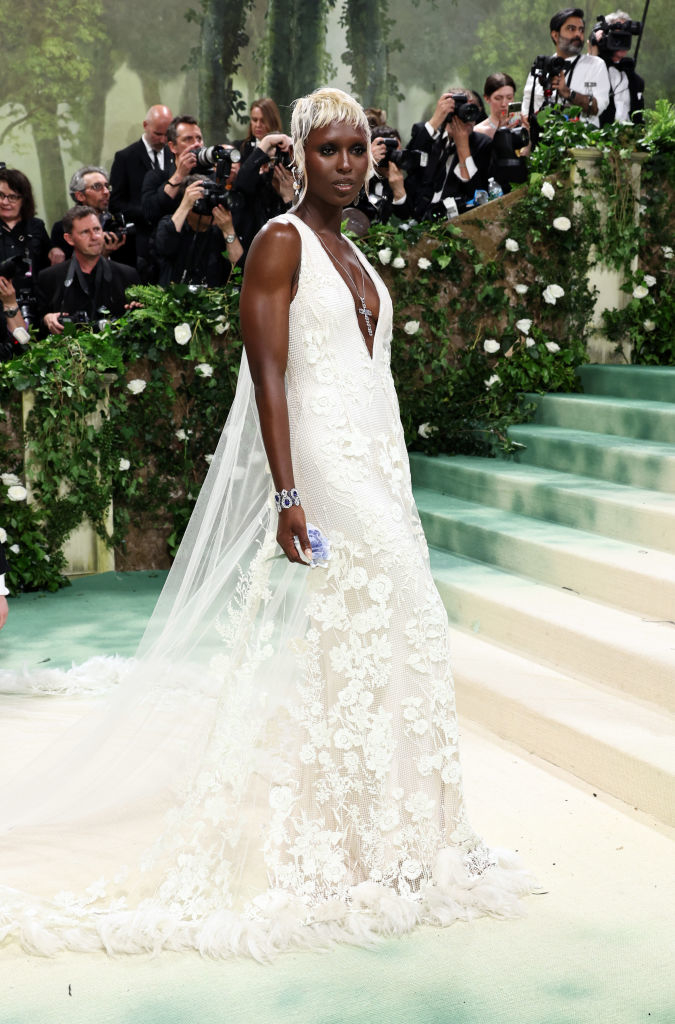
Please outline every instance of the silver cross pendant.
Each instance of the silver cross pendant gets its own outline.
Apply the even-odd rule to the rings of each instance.
[[[369,336],[373,335],[372,325],[371,324],[370,317],[373,315],[371,310],[365,307],[365,301],[361,308],[356,309],[358,313],[364,316]]]

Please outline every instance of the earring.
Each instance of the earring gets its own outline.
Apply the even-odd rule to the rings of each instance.
[[[293,165],[292,169],[293,185],[293,190],[296,197],[298,196],[301,190],[303,177],[297,165]]]

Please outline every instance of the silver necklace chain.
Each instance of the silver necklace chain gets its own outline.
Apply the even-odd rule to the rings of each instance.
[[[326,252],[345,273],[351,282],[355,292],[362,306],[356,312],[364,317],[369,337],[373,335],[373,330],[370,318],[373,316],[373,312],[366,306],[365,294],[366,290],[363,266],[359,262],[362,282],[362,295],[359,291],[355,281],[348,269],[344,265],[330,250],[324,242],[318,232],[314,231],[318,239]]]

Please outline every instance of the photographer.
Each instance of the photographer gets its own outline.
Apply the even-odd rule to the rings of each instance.
[[[271,134],[283,134],[283,129],[281,117],[277,103],[269,97],[264,97],[253,101],[250,110],[250,118],[248,132],[245,138],[234,143],[241,154],[241,162],[244,163],[265,137]]]
[[[156,230],[155,247],[160,263],[160,284],[165,286],[172,282],[180,282],[220,287],[227,283],[233,266],[242,260],[243,248],[234,230],[231,211],[228,207],[225,189],[204,175],[189,175],[183,184],[181,200],[177,210],[170,216],[163,217]]]
[[[59,257],[51,248],[49,238],[43,221],[35,216],[35,204],[30,180],[20,171],[3,167],[0,170],[0,275],[8,282],[3,292],[3,307],[10,310],[18,307],[21,322],[17,319],[18,313],[12,316],[3,315],[2,333],[3,341],[7,343],[6,330],[12,331],[36,320],[37,314],[35,294],[35,283],[38,272],[50,265],[50,261]]]
[[[241,165],[233,187],[234,195],[239,197],[242,204],[240,218],[237,222],[237,229],[246,252],[260,228],[271,218],[287,211],[293,202],[293,179],[290,167],[292,160],[292,145],[290,137],[280,132],[274,132],[261,139],[245,161]]]
[[[69,184],[69,191],[72,199],[76,204],[93,208],[97,213],[104,231],[104,255],[111,256],[126,244],[126,227],[123,221],[112,214],[109,209],[111,190],[107,173],[104,168],[93,166],[85,166],[76,171]],[[52,263],[64,261],[72,256],[73,250],[65,236],[64,219],[53,224],[51,235],[52,249]],[[127,262],[121,255],[118,261]]]
[[[203,145],[203,137],[196,119],[189,115],[179,115],[170,122],[166,130],[167,145],[170,151],[170,159],[164,161],[164,168],[148,171],[143,181],[141,203],[144,218],[153,230],[163,216],[170,215],[177,209],[182,197],[182,186],[187,176],[195,172],[197,168],[197,153]]]
[[[22,351],[22,347],[30,340],[26,321],[18,304],[16,291],[11,280],[0,275],[0,301],[2,305],[2,314],[0,318],[0,362],[7,361]]]
[[[40,320],[51,334],[62,334],[64,314],[77,323],[95,323],[103,318],[122,316],[127,306],[125,302],[125,289],[140,282],[136,269],[111,261],[104,256],[105,238],[98,211],[91,207],[79,205],[69,210],[63,218],[64,238],[73,251],[72,259],[40,272],[37,281],[37,292]]]
[[[581,118],[599,127],[599,116],[608,106],[610,89],[608,75],[604,62],[597,57],[582,53],[585,31],[584,13],[582,9],[567,8],[556,13],[550,20],[550,34],[557,50],[552,57],[536,57],[526,83],[523,96],[522,113],[530,118],[545,106],[556,105],[581,107]]]
[[[419,158],[419,170],[409,175],[406,184],[414,187],[412,202],[414,216],[418,221],[447,215],[448,203],[459,199],[461,206],[473,199],[476,190],[487,190],[491,169],[491,140],[485,135],[474,131],[475,125],[485,119],[485,111],[479,98],[471,91],[452,90],[439,96],[434,112],[428,121],[414,124],[406,151],[425,155]]]
[[[400,133],[395,129],[385,124],[372,129],[372,158],[376,169],[368,184],[368,193],[363,192],[353,207],[366,215],[369,223],[379,223],[386,224],[393,215],[402,220],[411,216],[411,208],[406,190],[406,183],[403,172],[406,162],[411,160],[411,155],[402,149]]]
[[[589,38],[589,53],[602,59],[607,67],[610,86],[610,96],[608,106],[600,116],[601,125],[617,122],[642,123],[643,118],[645,82],[635,71],[635,62],[629,55],[633,35],[641,37],[643,25],[633,21],[626,12],[616,11],[604,17],[600,17]]]
[[[515,82],[508,74],[496,73],[486,78],[483,93],[489,108],[489,116],[475,127],[475,131],[485,135],[492,140],[492,175],[500,185],[504,193],[508,193],[513,183],[522,183],[527,179],[528,167],[526,158],[531,154],[531,145],[529,132],[529,119],[518,111],[514,110]]]

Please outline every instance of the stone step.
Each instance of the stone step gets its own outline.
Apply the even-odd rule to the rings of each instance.
[[[639,399],[675,403],[675,367],[629,366],[596,365],[591,364],[579,367],[577,371],[586,394],[608,395],[620,398]]]
[[[415,497],[428,543],[434,547],[515,572],[533,579],[648,616],[665,619],[675,615],[675,555],[612,539],[449,496],[429,489],[416,488]]]
[[[429,488],[473,502],[572,527],[646,547],[675,553],[675,502],[670,494],[642,489],[510,461],[466,456],[427,456],[412,452],[410,459],[414,488]]]
[[[668,620],[650,620],[510,573],[433,547],[430,552],[433,575],[451,622],[466,630],[589,683],[598,683],[638,699],[651,702],[668,711],[675,711],[675,622]]]
[[[509,439],[521,446],[514,455],[515,462],[524,463],[642,488],[675,493],[675,446],[657,442],[614,437],[606,434],[590,434],[584,431],[528,424],[520,424],[508,428]]]
[[[451,630],[453,672],[455,676],[459,714],[489,728],[493,732],[650,815],[669,826],[675,825],[675,722],[669,714],[573,678],[498,647],[461,630]]]
[[[675,444],[675,403],[649,401],[636,399],[622,399],[606,396],[567,394],[552,394],[544,395],[528,394],[526,398],[537,406],[533,422],[542,425],[576,429],[596,433]]]

